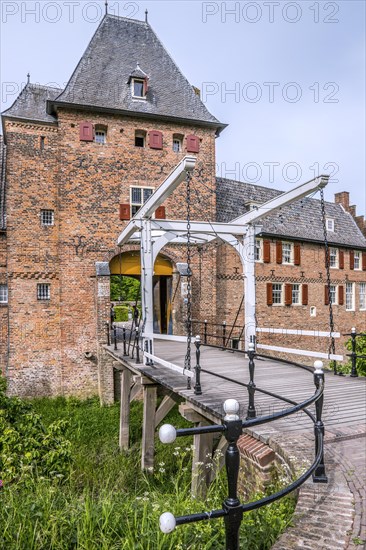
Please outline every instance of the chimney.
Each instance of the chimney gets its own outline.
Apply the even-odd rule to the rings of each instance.
[[[342,205],[344,209],[348,212],[349,212],[349,192],[345,191],[334,194],[336,195],[335,196],[335,203],[338,204]]]

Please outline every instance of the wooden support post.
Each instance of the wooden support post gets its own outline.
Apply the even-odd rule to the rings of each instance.
[[[143,422],[142,445],[142,449],[141,470],[151,470],[154,466],[154,446],[155,424],[155,415],[157,399],[157,387],[151,384],[144,384],[143,389]]]
[[[221,437],[213,453],[214,461],[214,465],[210,473],[209,483],[213,482],[215,478],[223,467],[225,463],[225,453],[228,445],[225,436],[221,436]]]
[[[206,496],[208,486],[211,480],[211,468],[205,467],[209,464],[212,464],[213,444],[214,434],[203,434],[199,435],[195,435],[193,439],[193,445],[194,447],[192,463],[192,471],[191,492],[194,497],[198,496],[202,498]],[[195,423],[195,426],[205,426],[210,425],[210,422],[196,411],[192,409],[188,403],[180,404],[179,410],[180,414],[187,420]]]
[[[130,370],[124,367],[121,372],[121,389],[120,412],[120,419],[119,442],[119,446],[120,450],[127,450],[129,447],[129,427],[130,405],[130,401],[131,383],[132,375]]]

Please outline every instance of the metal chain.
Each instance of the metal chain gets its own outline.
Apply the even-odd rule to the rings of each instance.
[[[323,188],[320,188],[322,219],[324,237],[325,253],[325,261],[327,280],[327,286],[329,309],[329,318],[330,336],[330,340],[328,352],[330,354],[335,354],[335,340],[333,335],[334,331],[334,320],[332,302],[331,297],[331,293],[330,286],[331,288],[330,269],[330,262],[329,245],[327,237],[326,218],[325,208],[324,193]],[[336,363],[334,360],[334,373],[337,374]]]
[[[185,359],[185,369],[191,370],[191,348],[192,326],[192,303],[191,280],[191,225],[190,221],[191,213],[191,172],[186,172],[186,199],[187,221],[187,246],[186,250],[187,254],[187,313],[186,321],[187,339],[187,349]],[[189,376],[187,379],[187,389],[191,389],[191,380]]]

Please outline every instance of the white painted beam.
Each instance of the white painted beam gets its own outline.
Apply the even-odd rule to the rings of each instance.
[[[329,175],[322,175],[293,189],[280,195],[277,197],[240,216],[231,221],[234,224],[242,223],[247,224],[257,221],[281,207],[300,199],[306,196],[312,192],[324,187],[327,185],[329,179]]]
[[[343,361],[344,357],[341,355],[329,354],[321,352],[314,351],[302,350],[291,348],[261,344],[257,344],[256,347],[260,349],[275,351],[305,356],[322,358],[332,360]]]
[[[322,337],[328,337],[332,336],[334,338],[340,338],[340,332],[334,332],[330,333],[325,331],[313,330],[292,329],[278,328],[278,329],[270,327],[268,328],[259,328],[259,326],[256,330],[261,333],[277,334],[281,334],[301,336]]]
[[[231,222],[229,223],[209,222],[191,221],[191,226],[190,231],[193,236],[196,233],[206,234],[219,236],[222,234],[245,235],[248,229],[242,225],[244,224]],[[167,231],[178,234],[187,232],[187,222],[184,220],[152,220],[152,225],[153,229]]]

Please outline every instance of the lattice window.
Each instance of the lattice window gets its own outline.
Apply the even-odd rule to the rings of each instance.
[[[359,306],[360,310],[366,310],[366,283],[364,282],[359,284]]]
[[[282,263],[286,264],[290,264],[293,263],[293,255],[292,253],[293,247],[291,243],[282,242]]]
[[[41,210],[41,224],[44,226],[53,226],[54,224],[54,211],[52,210]]]
[[[354,284],[349,282],[347,283],[346,284],[346,310],[354,310]]]
[[[300,284],[293,284],[292,287],[292,304],[298,305],[299,303],[300,305]]]
[[[272,303],[275,304],[283,304],[283,285],[278,283],[274,283],[272,287]]]
[[[8,303],[8,288],[6,284],[0,284],[0,303]]]
[[[262,243],[261,239],[255,239],[254,257],[255,261],[261,261],[262,259]]]
[[[37,299],[40,300],[50,300],[51,296],[51,285],[47,283],[40,283],[42,284],[37,284]]]
[[[337,302],[337,295],[336,291],[337,289],[336,285],[330,285],[330,299],[332,304],[336,304]]]
[[[354,269],[356,270],[360,270],[361,268],[361,254],[359,251],[355,251],[354,254]]]
[[[329,263],[330,267],[335,268],[339,267],[338,266],[338,249],[334,248],[330,248],[329,255]]]
[[[144,187],[131,187],[131,217],[135,215],[141,207],[148,199],[153,193],[155,189]]]

